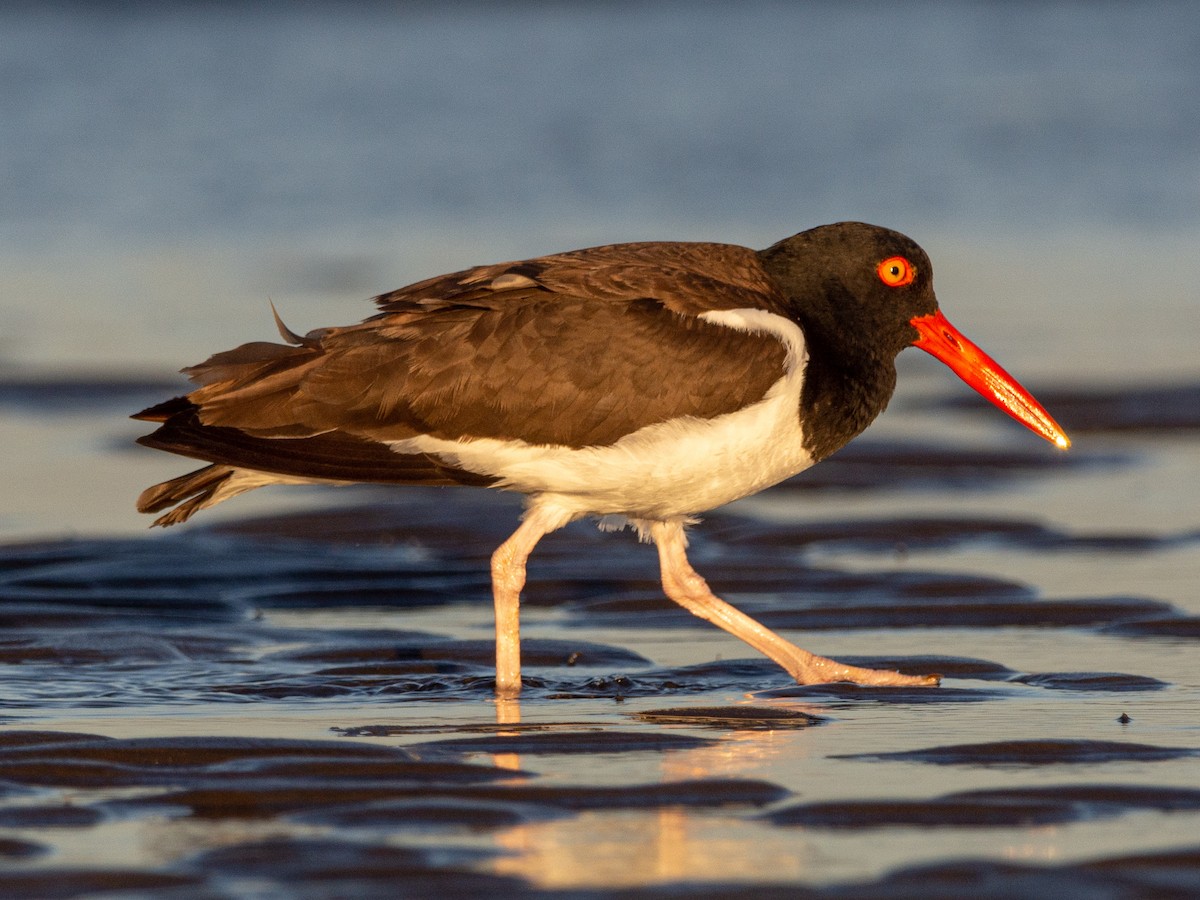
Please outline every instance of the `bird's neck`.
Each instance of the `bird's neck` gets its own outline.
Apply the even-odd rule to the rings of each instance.
[[[839,449],[860,433],[886,408],[896,385],[895,359],[874,355],[846,354],[822,339],[819,333],[805,336],[809,354],[798,411],[805,436],[805,448],[817,462]]]

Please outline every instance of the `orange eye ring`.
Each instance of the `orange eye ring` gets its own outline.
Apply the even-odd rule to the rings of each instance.
[[[877,267],[877,274],[881,281],[889,287],[902,287],[911,284],[915,279],[917,274],[916,269],[908,259],[902,256],[895,256],[882,260]]]

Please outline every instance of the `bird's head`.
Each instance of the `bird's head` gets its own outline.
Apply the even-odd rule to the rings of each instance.
[[[845,222],[814,228],[786,239],[759,253],[765,268],[777,280],[787,300],[789,313],[799,322],[810,340],[825,343],[831,351],[848,360],[861,360],[868,364],[889,363],[905,346],[916,346],[940,360],[983,397],[1062,450],[1071,446],[1067,435],[1032,395],[983,351],[958,331],[941,312],[933,288],[932,263],[918,244],[903,234],[863,223]]]

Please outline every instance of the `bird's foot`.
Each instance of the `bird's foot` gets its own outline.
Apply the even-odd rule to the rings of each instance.
[[[940,684],[941,676],[936,674],[922,675],[908,675],[892,670],[878,670],[847,665],[824,657],[813,656],[802,672],[791,672],[800,684],[820,684],[838,682],[850,682],[864,686],[885,687],[935,687]]]

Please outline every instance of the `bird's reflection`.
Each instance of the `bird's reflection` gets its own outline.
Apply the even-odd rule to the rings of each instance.
[[[498,726],[519,726],[521,721],[520,702],[517,697],[505,697],[497,696],[494,702],[496,722]],[[516,753],[499,753],[492,755],[493,764],[500,768],[520,771],[520,755]],[[511,736],[517,734],[520,729],[514,728],[506,730],[500,727],[497,732],[497,736]]]
[[[768,870],[781,879],[802,877],[808,864],[808,849],[802,844],[786,862],[767,855],[770,842],[762,842],[763,853],[750,852],[734,863],[728,849],[735,844],[743,850],[758,845],[752,834],[762,826],[743,817],[744,808],[725,816],[710,807],[673,806],[648,809],[632,797],[627,807],[617,804],[606,810],[583,810],[566,820],[532,821],[497,832],[496,844],[507,852],[498,861],[498,872],[524,877],[541,886],[562,888],[675,881],[681,879],[752,880]],[[712,732],[719,742],[706,747],[661,752],[657,765],[644,766],[630,757],[634,769],[643,770],[643,780],[653,783],[762,778],[778,758],[803,756],[804,735],[797,729],[749,729]],[[495,699],[496,735],[511,736],[521,732],[520,701],[514,698]],[[496,753],[489,758],[497,766],[521,772],[521,753]],[[585,768],[567,782],[587,786],[590,782]]]

